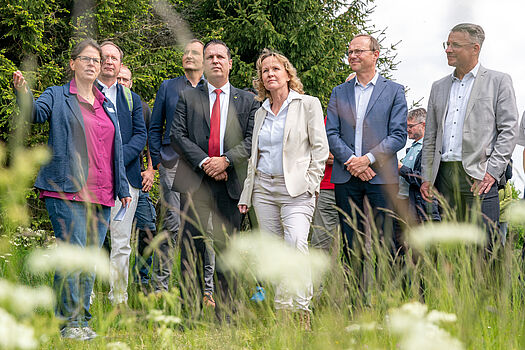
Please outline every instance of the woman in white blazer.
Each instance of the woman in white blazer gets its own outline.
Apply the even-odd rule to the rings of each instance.
[[[253,81],[258,93],[257,99],[264,102],[255,115],[251,154],[248,166],[248,171],[239,203],[239,209],[243,214],[253,205],[261,230],[283,237],[286,243],[294,247],[304,254],[308,253],[308,236],[310,224],[315,207],[315,202],[329,152],[321,103],[316,97],[304,95],[303,88],[295,69],[286,57],[279,53],[265,49],[257,60],[257,78]],[[309,305],[312,295],[312,283],[304,290],[288,291],[282,286],[276,286],[275,303],[277,309],[302,311],[307,328],[310,323]]]

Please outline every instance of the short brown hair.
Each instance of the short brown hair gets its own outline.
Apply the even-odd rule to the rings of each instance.
[[[380,51],[380,45],[377,39],[372,36],[368,34],[363,33],[355,36],[354,37],[352,40],[359,37],[365,37],[369,39],[370,41],[370,45],[369,49],[375,51]]]
[[[253,82],[254,87],[257,91],[256,99],[259,101],[262,101],[269,97],[271,103],[272,101],[270,92],[266,89],[262,80],[262,63],[266,58],[271,57],[275,57],[284,67],[286,71],[290,77],[290,81],[288,81],[288,88],[293,90],[301,94],[304,94],[303,85],[297,75],[297,71],[288,59],[282,54],[276,51],[269,49],[265,48],[262,52],[257,60],[256,64],[257,76]]]
[[[123,52],[121,48],[113,42],[108,40],[106,40],[100,44],[101,49],[103,46],[110,45],[114,46],[118,50],[120,55],[120,60],[122,64],[123,56]]]
[[[101,59],[102,57],[102,52],[101,47],[95,40],[91,39],[85,39],[75,45],[71,51],[70,58],[71,60],[75,60],[81,53],[87,46],[95,48],[98,52]],[[72,70],[71,69],[69,65],[67,67],[67,75],[71,80],[74,76],[74,71]]]

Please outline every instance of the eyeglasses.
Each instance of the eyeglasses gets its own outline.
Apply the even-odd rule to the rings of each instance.
[[[472,45],[477,43],[470,42],[472,43],[460,44],[455,42],[449,43],[451,42],[443,42],[442,45],[445,50],[450,47],[454,50],[460,49],[467,46]]]
[[[368,51],[374,51],[376,50],[372,50],[368,49],[368,50],[357,49],[355,50],[350,50],[348,51],[348,55],[351,56],[354,54],[357,56],[361,56],[363,52]]]
[[[412,128],[418,125],[424,123],[422,122],[418,122],[420,123],[412,124],[407,124],[407,129],[410,128]]]
[[[76,59],[78,59],[82,62],[85,63],[89,64],[87,63],[93,62],[93,64],[100,64],[101,61],[100,58],[84,56],[77,56]]]

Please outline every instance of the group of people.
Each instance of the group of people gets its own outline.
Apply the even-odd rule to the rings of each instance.
[[[49,145],[53,153],[50,163],[41,168],[35,184],[46,205],[57,240],[80,245],[101,245],[109,227],[111,235],[110,274],[110,301],[126,304],[133,221],[138,229],[139,252],[136,259],[141,281],[147,280],[151,257],[143,256],[144,247],[154,240],[151,287],[157,292],[168,290],[175,247],[180,246],[181,290],[184,305],[212,307],[221,321],[236,309],[237,280],[221,259],[231,237],[241,230],[242,219],[252,208],[261,231],[278,236],[300,252],[308,255],[309,239],[313,247],[329,251],[340,225],[345,258],[348,262],[364,253],[363,236],[371,219],[393,257],[404,247],[403,227],[392,218],[392,211],[412,223],[440,219],[440,209],[433,193],[440,192],[463,221],[480,200],[480,212],[489,237],[493,242],[499,218],[497,183],[505,181],[504,174],[517,140],[518,114],[511,79],[507,74],[487,70],[478,61],[484,38],[482,27],[467,23],[453,27],[444,46],[448,63],[455,71],[433,84],[427,112],[422,107],[408,112],[404,87],[380,75],[376,67],[380,52],[379,42],[369,34],[358,34],[349,43],[348,62],[355,75],[333,89],[325,116],[319,99],[304,94],[303,86],[292,63],[279,52],[264,48],[256,63],[255,93],[233,87],[228,80],[233,65],[229,47],[218,39],[205,44],[195,39],[186,44],[182,60],[184,75],[161,83],[151,115],[148,107],[132,90],[131,70],[122,64],[123,52],[114,42],[81,41],[71,52],[69,83],[49,88],[34,102],[22,73],[15,71],[13,79],[18,98],[30,99],[32,122],[49,122]],[[63,274],[57,269],[54,283],[58,298],[56,314],[65,322],[60,334],[65,338],[90,339],[97,335],[89,326],[89,302],[94,276],[90,274]],[[300,290],[289,290],[283,285],[275,286],[275,309],[297,311],[304,327],[310,328],[311,283]],[[148,195],[157,170],[159,174],[161,219],[156,225],[155,210]],[[414,141],[401,162],[396,155],[406,144],[407,134]]]

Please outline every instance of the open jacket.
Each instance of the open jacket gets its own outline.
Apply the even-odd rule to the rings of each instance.
[[[52,152],[52,157],[49,163],[41,167],[35,183],[35,187],[43,190],[59,192],[76,193],[85,185],[88,177],[88,156],[83,117],[76,96],[70,93],[70,82],[62,86],[55,86],[47,88],[35,102],[32,98],[31,121],[37,123],[49,122],[49,133],[48,144]],[[115,127],[113,165],[114,181],[113,186],[115,199],[129,196],[128,184],[123,159],[122,144],[119,125],[113,104],[106,98],[103,103],[103,107]]]
[[[286,117],[283,140],[283,168],[286,187],[289,195],[295,197],[307,192],[312,195],[319,192],[320,183],[323,177],[325,164],[329,154],[328,143],[324,123],[324,118],[320,101],[315,97],[304,95],[297,95],[290,103]],[[259,133],[267,115],[267,111],[262,106],[255,114],[254,128],[252,139],[251,156],[248,162],[248,169],[243,191],[240,198],[239,205],[246,205],[250,207],[254,183],[254,179],[258,161],[258,147]]]

